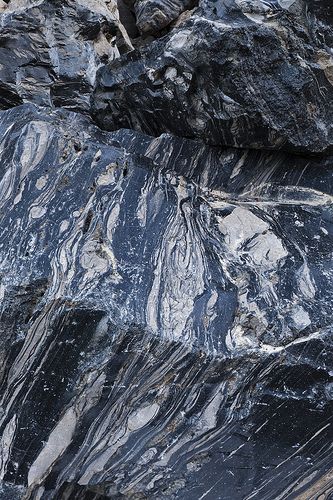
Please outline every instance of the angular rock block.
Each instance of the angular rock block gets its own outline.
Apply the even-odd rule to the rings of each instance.
[[[176,20],[180,15],[180,14],[194,6],[197,2],[190,0],[136,0],[133,2],[133,7],[136,19],[136,23],[138,28],[141,33],[155,33],[162,30],[168,26],[171,22]]]

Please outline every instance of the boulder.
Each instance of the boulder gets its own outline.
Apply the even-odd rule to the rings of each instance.
[[[196,11],[164,36],[108,64],[98,71],[97,86],[93,100],[93,112],[98,125],[110,131],[121,127],[130,128],[155,136],[165,132],[179,136],[201,140],[212,145],[257,149],[282,150],[305,154],[321,154],[333,150],[333,81],[332,72],[333,62],[331,50],[327,43],[332,34],[331,18],[323,16],[324,9],[310,8],[302,2],[239,2],[229,1],[203,2]]]

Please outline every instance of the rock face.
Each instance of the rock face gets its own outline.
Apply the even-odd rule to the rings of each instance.
[[[312,478],[322,446],[329,448],[330,426],[325,425],[330,412],[332,356],[330,352],[330,326],[332,322],[331,251],[332,228],[330,159],[317,163],[284,155],[216,149],[166,135],[156,140],[128,130],[105,135],[80,115],[64,111],[46,113],[29,104],[1,113],[2,217],[0,244],[3,305],[1,319],[2,475],[6,482],[27,486],[29,498],[81,498],[91,490],[109,498],[121,494],[188,498],[189,489],[198,498],[211,488],[211,499],[226,490],[226,498],[242,498],[252,492],[258,498],[286,491],[301,474]],[[255,466],[238,475],[244,445],[253,463],[264,463],[254,479]],[[296,421],[284,437],[278,437],[290,412]],[[267,462],[267,442],[273,432],[275,447]],[[322,427],[322,436],[313,449],[312,437]],[[295,460],[293,446],[303,447]],[[260,430],[266,420],[267,431]]]
[[[53,0],[17,0],[9,3],[8,7],[0,12],[1,33],[0,38],[0,109],[6,109],[26,101],[30,101],[42,106],[64,106],[71,109],[89,110],[90,94],[94,86],[97,69],[102,62],[119,55],[118,45],[129,43],[123,38],[117,13],[114,2],[108,8],[102,0],[67,0],[63,1]]]
[[[5,500],[202,499],[257,500],[330,498],[332,494],[332,409],[333,391],[332,298],[333,185],[331,145],[330,50],[332,12],[328,2],[275,1],[202,1],[197,5],[173,1],[122,3],[118,10],[114,2],[55,1],[11,1],[0,16],[8,34],[0,58],[1,104],[0,135],[0,497]],[[24,68],[31,73],[30,85],[20,76]]]
[[[270,7],[267,2],[218,2],[206,2],[175,29],[142,49],[124,56],[112,64],[100,69],[94,103],[95,116],[99,124],[110,131],[120,127],[131,128],[153,135],[169,132],[184,137],[197,138],[214,145],[286,150],[307,153],[319,153],[332,149],[333,141],[333,61],[331,52],[321,31],[324,20],[316,18],[316,8],[310,15],[302,2],[277,2]],[[331,41],[332,27],[326,25],[327,37]]]
[[[135,14],[137,26],[141,33],[155,33],[160,31],[178,18],[181,13],[189,9],[198,2],[191,0],[133,0],[132,4]]]

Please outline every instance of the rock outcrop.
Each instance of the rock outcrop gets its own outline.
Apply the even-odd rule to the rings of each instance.
[[[60,106],[88,112],[90,107],[90,95],[95,84],[96,71],[102,63],[119,56],[119,51],[131,45],[128,35],[120,22],[115,0],[107,6],[103,0],[83,0],[12,0],[5,9],[0,10],[0,23],[1,27],[0,40],[0,109],[6,109],[27,101],[43,106]]]
[[[94,103],[95,118],[103,128],[114,130],[120,127],[131,128],[156,136],[165,132],[184,137],[199,139],[213,145],[260,149],[279,149],[303,153],[320,153],[331,150],[333,145],[333,58],[329,44],[333,29],[322,14],[317,18],[315,8],[309,13],[304,2],[219,2],[206,2],[168,34],[100,69]],[[327,42],[322,32],[327,32]]]
[[[226,487],[228,498],[242,498],[253,490],[257,498],[273,490],[265,484],[274,480],[274,491],[285,491],[290,483],[265,464],[266,434],[259,430],[267,418],[272,432],[285,425],[285,404],[297,419],[310,421],[301,440],[298,427],[287,432],[289,445],[276,438],[276,467],[281,463],[281,475],[296,465],[289,457],[300,438],[303,452],[297,455],[297,472],[289,473],[288,480],[296,480],[300,474],[312,476],[320,456],[312,446],[312,431],[322,424],[329,448],[330,428],[325,426],[330,406],[331,383],[330,326],[332,322],[331,254],[332,216],[330,208],[332,196],[330,159],[319,162],[249,151],[221,150],[165,135],[156,139],[125,130],[109,134],[100,131],[81,115],[66,111],[46,112],[29,104],[3,112],[0,118],[2,179],[0,184],[2,221],[0,238],[2,307],[1,322],[1,424],[2,474],[5,482],[27,487],[28,498],[83,498],[91,491],[110,498],[120,494],[132,498],[138,495],[186,498],[192,488],[197,499],[212,487],[212,498]],[[246,475],[228,477],[243,453],[236,451],[243,444],[254,461],[263,460],[264,468],[253,484],[252,467]],[[238,436],[240,427],[250,429],[247,438]],[[221,482],[215,485],[215,467]],[[226,435],[230,444],[224,450]]]
[[[0,288],[0,498],[6,500],[204,499],[215,500],[329,499],[332,493],[333,295],[332,51],[332,7],[328,1],[156,0],[135,1],[13,0],[0,7]]]

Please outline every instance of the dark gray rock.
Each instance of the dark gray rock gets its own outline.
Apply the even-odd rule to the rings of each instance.
[[[88,111],[90,94],[94,86],[97,68],[109,59],[119,55],[118,47],[126,44],[119,27],[116,10],[112,12],[103,2],[96,0],[89,2],[85,0],[42,0],[12,0],[6,9],[0,11],[0,24],[1,28],[0,39],[0,109],[6,109],[26,101],[30,101],[43,106],[62,106],[72,109]]]
[[[133,9],[130,3],[129,4],[124,0],[118,0],[117,3],[119,13],[119,17],[128,34],[130,38],[136,38],[140,35],[136,24],[136,21]]]
[[[173,0],[118,1],[108,0],[10,0],[7,6],[0,2],[0,109],[0,133],[0,499],[7,500],[205,499],[217,500],[329,499],[332,495],[333,308],[332,113],[332,5],[326,0],[201,0],[193,11],[193,2]],[[92,113],[103,130],[89,119],[89,100],[98,67],[109,59],[117,59],[99,71]]]
[[[194,0],[134,0],[132,3],[136,18],[136,23],[138,28],[141,33],[155,33],[162,30],[179,17],[181,13],[195,6],[198,2]]]
[[[333,145],[333,62],[331,50],[325,42],[331,39],[332,29],[329,15],[325,20],[325,2],[318,2],[318,12],[312,5],[310,14],[302,2],[284,2],[292,5],[287,9],[281,7],[282,2],[248,2],[219,1],[203,3],[193,14],[167,35],[136,51],[123,56],[100,70],[97,79],[98,85],[92,102],[96,121],[105,129],[114,130],[120,127],[132,128],[156,136],[166,131],[179,136],[199,139],[214,145],[287,150],[306,153],[320,153],[331,150]]]
[[[154,139],[126,129],[108,135],[80,115],[62,110],[50,112],[28,104],[0,113],[1,156],[0,191],[1,334],[0,415],[1,456],[0,473],[4,481],[4,496],[26,490],[24,498],[38,499],[169,498],[270,498],[310,490],[329,479],[331,431],[333,355],[331,341],[332,309],[332,159],[312,160],[283,154],[213,148],[167,135]]]

